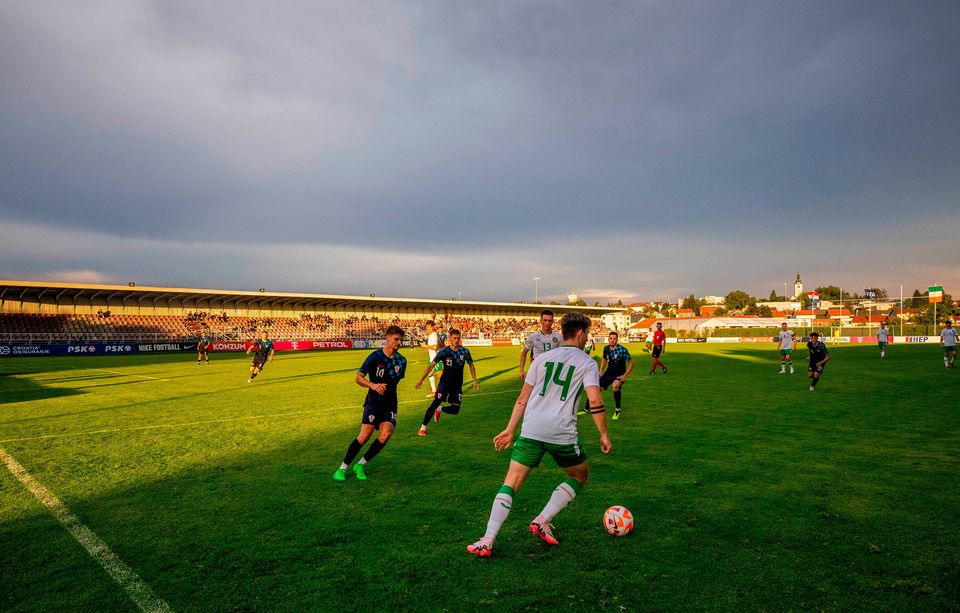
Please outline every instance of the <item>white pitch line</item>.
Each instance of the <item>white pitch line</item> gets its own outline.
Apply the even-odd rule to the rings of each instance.
[[[88,370],[93,370],[115,374],[123,376],[134,377],[148,380],[165,381],[170,381],[167,379],[150,377],[134,374],[126,373],[106,369],[94,368]]]
[[[70,533],[78,542],[124,590],[133,602],[144,612],[171,612],[170,606],[156,595],[146,583],[109,548],[107,544],[77,518],[58,498],[35,479],[4,449],[0,446],[0,457],[12,475],[34,495],[37,499]]]
[[[1,439],[0,443],[18,442],[93,435],[160,429],[168,429],[242,421],[320,413],[329,411],[348,410],[359,406],[353,404],[347,406],[322,408],[302,411],[246,416],[200,421],[169,424],[160,424],[113,429],[107,429],[69,433],[65,433],[6,439]],[[513,390],[506,390],[502,391],[470,394],[464,398],[476,396],[495,395],[507,393],[520,393]],[[423,400],[411,400],[398,402],[402,404],[423,403]]]

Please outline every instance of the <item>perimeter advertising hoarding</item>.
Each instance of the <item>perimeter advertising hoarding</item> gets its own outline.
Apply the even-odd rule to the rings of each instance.
[[[197,341],[170,341],[151,343],[108,343],[58,344],[0,345],[0,357],[58,356],[81,355],[109,355],[143,353],[178,352],[191,352],[196,350]],[[274,346],[279,351],[330,350],[361,348],[373,345],[373,343],[344,339],[325,340],[275,341]],[[211,352],[244,352],[252,343],[240,341],[216,341],[211,344]]]
[[[276,351],[297,351],[366,348],[373,347],[375,342],[361,341],[354,341],[347,339],[335,339],[333,340],[307,340],[285,341],[274,341],[274,347]],[[210,346],[210,352],[244,352],[254,344],[248,341],[214,341]]]
[[[139,344],[135,343],[94,343],[72,344],[40,344],[18,345],[0,345],[0,357],[86,355],[106,355],[129,354],[141,352],[178,351],[189,351],[195,347],[195,343],[189,342],[172,342],[166,343]]]

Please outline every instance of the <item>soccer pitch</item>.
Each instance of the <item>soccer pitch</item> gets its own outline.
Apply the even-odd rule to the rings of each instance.
[[[331,479],[359,425],[364,392],[352,380],[367,351],[279,354],[254,383],[246,384],[248,357],[214,353],[209,366],[197,367],[189,355],[6,359],[0,363],[0,447],[64,505],[173,610],[549,610],[628,611],[659,609],[777,610],[949,610],[960,604],[960,411],[957,370],[945,370],[936,346],[892,346],[883,362],[874,346],[831,348],[832,359],[815,394],[807,391],[805,350],[799,350],[796,375],[780,375],[773,343],[764,347],[736,345],[668,345],[666,375],[647,375],[650,357],[634,344],[628,346],[638,365],[624,388],[624,417],[608,423],[614,450],[604,457],[591,418],[580,417],[580,432],[591,463],[590,482],[554,522],[561,545],[550,548],[526,530],[563,476],[548,457],[519,493],[490,560],[475,559],[464,548],[480,536],[507,467],[509,452],[494,453],[491,438],[505,426],[519,387],[517,348],[473,348],[481,392],[466,391],[460,416],[445,415],[422,439],[416,431],[429,400],[412,386],[426,365],[424,350],[404,349],[411,364],[400,387],[400,414],[395,436],[368,468],[369,481]],[[137,610],[129,595],[10,471],[0,465],[0,610]],[[614,503],[627,506],[636,518],[634,533],[623,539],[606,535],[599,519]]]

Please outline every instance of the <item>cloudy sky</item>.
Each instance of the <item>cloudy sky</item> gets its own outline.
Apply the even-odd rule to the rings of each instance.
[[[574,289],[591,300],[664,298],[741,289],[764,296],[801,273],[807,285],[880,286],[894,293],[939,282],[960,294],[960,6],[959,2],[565,2],[509,1],[365,2],[0,1],[0,277],[335,293],[529,301],[538,275],[541,297],[559,297]]]

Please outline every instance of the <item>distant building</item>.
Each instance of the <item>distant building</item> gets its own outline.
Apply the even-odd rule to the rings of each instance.
[[[726,297],[709,295],[700,298],[705,304],[710,305],[723,305]]]
[[[625,332],[631,325],[631,318],[629,314],[623,313],[608,313],[601,316],[601,321],[606,328],[619,332]]]
[[[796,278],[794,288],[795,291],[793,297],[791,298],[795,300],[803,295],[803,284],[798,271]]]
[[[701,317],[713,317],[716,313],[716,312],[722,308],[720,305],[705,305],[701,307]]]
[[[802,309],[802,304],[797,301],[765,301],[763,302],[758,302],[756,306],[767,306],[772,310],[785,311],[789,312],[790,311]]]

